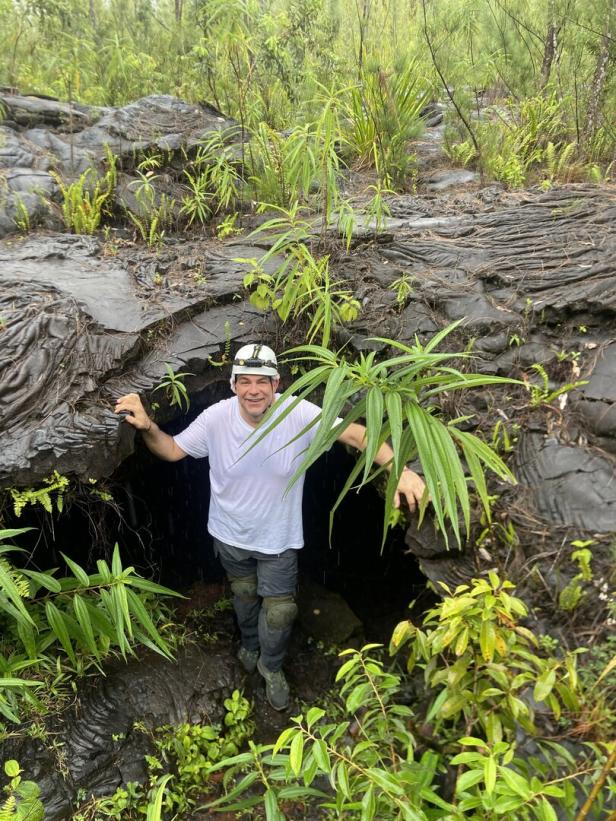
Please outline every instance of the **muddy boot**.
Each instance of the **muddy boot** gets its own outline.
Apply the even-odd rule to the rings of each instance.
[[[257,662],[257,670],[265,680],[266,688],[266,696],[268,701],[272,708],[278,711],[284,710],[289,706],[290,694],[289,687],[284,674],[282,670],[276,671],[270,671],[265,668],[260,657]]]
[[[255,650],[249,649],[243,646],[240,646],[237,656],[238,659],[247,673],[252,673],[256,670],[258,657],[259,657],[259,650]]]

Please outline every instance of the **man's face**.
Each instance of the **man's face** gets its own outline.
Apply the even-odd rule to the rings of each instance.
[[[239,401],[241,417],[253,427],[257,426],[274,400],[274,395],[279,382],[277,378],[255,375],[238,375],[235,382],[236,394]]]

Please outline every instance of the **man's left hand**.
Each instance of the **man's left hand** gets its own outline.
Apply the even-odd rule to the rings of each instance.
[[[403,495],[407,502],[410,511],[413,512],[417,509],[425,491],[426,486],[423,480],[419,475],[405,467],[401,474],[393,500],[395,508],[399,508],[401,497]]]

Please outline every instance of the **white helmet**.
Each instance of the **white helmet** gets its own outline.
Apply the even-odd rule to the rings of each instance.
[[[248,374],[266,376],[278,378],[279,374],[277,368],[277,359],[275,354],[272,349],[264,345],[256,344],[251,344],[241,347],[235,357],[232,368],[231,377],[231,382],[234,383],[236,376],[243,374]]]

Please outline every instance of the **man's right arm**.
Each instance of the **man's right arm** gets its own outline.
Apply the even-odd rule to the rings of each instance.
[[[188,454],[180,448],[172,437],[161,430],[158,426],[148,415],[143,407],[140,397],[136,394],[127,394],[116,401],[115,414],[124,414],[124,421],[142,432],[144,443],[153,454],[166,461],[179,461]]]

